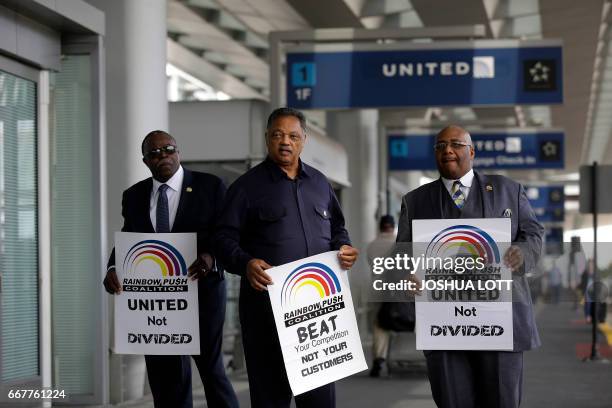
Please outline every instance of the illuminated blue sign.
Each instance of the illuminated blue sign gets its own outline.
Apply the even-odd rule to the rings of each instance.
[[[545,104],[563,103],[562,80],[562,49],[560,41],[550,40],[519,41],[515,40],[480,40],[472,42],[441,42],[430,44],[379,44],[374,48],[370,45],[352,44],[350,48],[335,44],[324,44],[313,47],[296,47],[287,51],[287,67],[286,100],[288,106],[300,109],[430,106]]]
[[[516,129],[508,130],[470,131],[475,152],[474,167],[480,169],[529,169],[564,168],[564,134],[560,131],[539,131]],[[436,166],[433,146],[435,141],[435,134],[418,132],[391,132],[388,137],[388,170],[435,170]]]
[[[565,201],[564,188],[561,184],[557,186],[525,186],[526,194],[531,206],[535,213],[537,218],[541,222],[563,222],[565,214]]]

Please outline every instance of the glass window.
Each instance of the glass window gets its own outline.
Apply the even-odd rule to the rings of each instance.
[[[39,375],[39,295],[38,291],[37,172],[37,128],[36,118],[37,112],[36,83],[0,70],[0,271],[2,275],[0,327],[0,345],[1,349],[0,372],[2,383],[35,377]]]

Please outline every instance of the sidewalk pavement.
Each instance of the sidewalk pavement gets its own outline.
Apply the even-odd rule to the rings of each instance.
[[[541,348],[525,353],[524,397],[521,407],[526,408],[554,407],[559,408],[612,408],[612,364],[584,362],[580,359],[590,348],[590,326],[580,318],[580,312],[572,309],[572,304],[563,302],[557,305],[537,305],[536,314],[543,344]],[[390,376],[383,372],[382,378],[372,379],[364,372],[337,382],[337,408],[357,408],[361,407],[392,408],[434,408],[422,354],[414,349],[414,334],[407,333],[394,337],[391,353],[391,361],[403,360],[410,362],[402,367],[395,364]],[[232,376],[232,382],[237,393],[241,407],[250,407],[246,375]],[[194,407],[206,407],[204,393],[198,378],[194,374]],[[148,398],[116,406],[123,408],[147,408],[153,406],[150,396]],[[603,352],[609,351],[605,335],[600,335],[600,346]]]

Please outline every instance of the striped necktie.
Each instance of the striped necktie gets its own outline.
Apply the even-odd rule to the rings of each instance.
[[[168,185],[165,184],[161,184],[158,190],[158,195],[156,211],[156,233],[169,233],[170,231],[168,199],[167,200],[166,190],[168,189]]]
[[[465,203],[465,196],[460,188],[462,183],[458,180],[454,182],[451,190],[451,194],[453,202],[454,202],[458,209],[462,209]]]

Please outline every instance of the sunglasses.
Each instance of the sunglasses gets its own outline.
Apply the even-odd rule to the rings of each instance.
[[[159,148],[153,149],[148,152],[143,156],[146,158],[157,157],[161,157],[163,152],[164,154],[170,155],[175,153],[178,152],[178,148],[176,146],[170,145],[166,145],[166,146]]]

